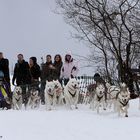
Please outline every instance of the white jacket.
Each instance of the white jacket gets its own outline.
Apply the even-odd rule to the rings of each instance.
[[[73,61],[69,63],[67,62],[64,63],[61,69],[61,74],[60,78],[65,78],[66,79],[71,77],[72,74],[74,78],[76,75],[77,77],[78,71],[79,71],[78,66],[76,62]],[[74,69],[75,67],[76,69],[77,70]]]

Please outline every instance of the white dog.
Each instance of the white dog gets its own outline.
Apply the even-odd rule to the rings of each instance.
[[[12,99],[13,109],[20,110],[22,107],[22,90],[20,86],[16,86],[13,92],[13,93]]]
[[[122,115],[120,114],[123,113],[124,113],[126,118],[127,116],[128,118],[128,110],[129,106],[130,94],[129,90],[126,85],[126,84],[123,83],[122,85],[121,83],[120,92],[118,95],[117,100],[117,106],[118,116]]]
[[[53,88],[55,88],[54,91],[56,95],[56,104],[61,105],[62,104],[63,105],[64,104],[63,100],[64,96],[63,93],[63,89],[59,81],[58,80],[54,80],[56,81],[53,81],[55,87]]]
[[[55,109],[56,103],[56,98],[55,89],[55,85],[53,81],[47,82],[49,81],[46,81],[45,94],[45,101],[47,109],[48,110],[50,110]]]
[[[98,84],[96,88],[95,89],[94,95],[95,94],[93,97],[93,99],[91,103],[91,108],[94,109],[92,110],[97,109],[97,113],[99,113],[99,109],[102,105],[103,107],[104,111],[106,106],[105,99],[105,88],[103,84]]]
[[[71,109],[72,109],[72,105],[74,105],[75,108],[78,109],[77,105],[78,103],[79,94],[80,90],[79,89],[79,85],[77,81],[75,81],[77,80],[73,78],[71,79],[70,79],[66,86],[64,88],[64,96],[66,101],[66,105]]]
[[[31,106],[32,109],[37,108],[39,108],[40,104],[40,100],[39,91],[35,89],[31,89],[30,94],[30,96],[28,102],[28,106]]]

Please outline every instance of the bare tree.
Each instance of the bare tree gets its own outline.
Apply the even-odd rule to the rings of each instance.
[[[140,26],[138,22],[139,18],[140,10],[139,11],[140,4],[140,0],[105,0],[56,0],[57,3],[60,9],[61,14],[63,14],[66,22],[76,29],[77,33],[75,37],[83,41],[86,41],[90,47],[97,51],[99,51],[98,55],[93,55],[98,57],[93,58],[100,61],[100,55],[103,59],[105,73],[109,82],[111,82],[112,76],[112,67],[110,70],[110,63],[118,65],[118,68],[120,72],[120,77],[121,81],[127,82],[126,79],[125,74],[138,58],[139,57],[138,52],[140,44],[140,40],[139,35],[140,31],[139,26]],[[124,74],[123,63],[125,60],[126,69]],[[100,63],[99,64],[100,67]]]

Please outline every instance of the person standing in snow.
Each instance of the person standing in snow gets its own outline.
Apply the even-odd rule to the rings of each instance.
[[[22,89],[23,103],[25,103],[26,105],[28,96],[27,94],[28,94],[26,89],[29,89],[29,85],[31,84],[31,76],[29,68],[29,66],[28,62],[25,61],[23,55],[24,54],[18,54],[18,60],[16,64],[15,65],[14,69],[14,73],[12,81],[13,86],[15,82],[16,79],[16,84],[17,86],[21,86]]]
[[[75,78],[73,77],[77,76],[79,70],[78,67],[74,61],[74,60],[70,54],[66,54],[65,57],[65,61],[61,69],[61,74],[60,78],[63,79],[64,79],[64,84],[65,86],[68,82],[70,78]]]
[[[31,68],[29,68],[31,76],[31,87],[33,87],[39,90],[39,79],[41,75],[41,72],[40,67],[37,63],[37,58],[35,57],[30,57],[29,62],[29,67]]]
[[[47,81],[52,81],[53,80],[52,76],[53,77],[52,75],[53,71],[52,67],[53,67],[52,59],[51,55],[47,55],[46,58],[46,63],[43,63],[41,66],[41,103],[44,104],[45,104],[44,93],[46,82]]]
[[[52,79],[55,80],[59,80],[60,79],[61,69],[63,64],[62,60],[61,55],[57,54],[56,56],[55,54],[53,66],[51,66],[52,70],[53,70],[52,75]]]
[[[25,61],[23,55],[22,54],[18,54],[17,58],[18,56],[18,61],[15,65],[14,69],[14,73],[12,81],[13,86],[15,82],[16,79],[16,81],[17,86],[23,86],[24,85],[31,84],[31,77],[29,69],[29,65],[28,62]]]

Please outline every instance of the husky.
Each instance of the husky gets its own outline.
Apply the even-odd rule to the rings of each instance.
[[[18,110],[21,110],[22,106],[22,90],[20,86],[16,86],[13,92],[12,101],[13,109],[16,110],[14,109]]]
[[[102,105],[104,110],[106,109],[105,106],[106,108],[105,97],[105,88],[103,84],[98,84],[95,89],[93,98],[91,104],[91,108],[94,109],[92,110],[97,109],[97,113],[99,113],[99,109]]]
[[[80,90],[79,85],[77,80],[73,78],[72,77],[64,88],[64,96],[66,101],[66,105],[71,109],[73,109],[72,106],[76,107],[74,108],[77,109],[78,109],[78,105],[77,107],[78,101]]]
[[[57,80],[55,80],[53,81],[54,85],[54,89],[55,87],[54,91],[56,95],[56,104],[61,105],[65,104],[64,103],[63,101],[64,97],[63,93],[63,89],[59,81]]]
[[[122,83],[120,87],[120,92],[117,97],[117,108],[118,116],[120,116],[122,112],[123,113],[124,113],[126,118],[127,116],[128,118],[128,110],[129,106],[130,94],[129,90],[126,85],[125,83]]]
[[[28,102],[27,107],[31,106],[31,109],[38,108],[39,108],[40,104],[40,100],[39,91],[36,89],[31,89],[30,92],[30,94]]]
[[[56,96],[55,85],[53,81],[48,82],[47,80],[46,83],[45,92],[44,90],[45,94],[45,101],[47,110],[50,110],[55,109],[56,105]]]

